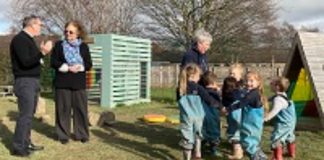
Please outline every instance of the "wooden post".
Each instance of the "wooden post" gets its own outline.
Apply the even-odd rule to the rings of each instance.
[[[176,70],[175,74],[176,80],[174,86],[177,86],[178,84],[179,78],[178,80],[179,76],[180,68],[179,64],[176,64],[175,66]]]
[[[160,87],[164,86],[163,85],[163,74],[162,69],[163,69],[161,65],[160,67]]]
[[[275,73],[274,68],[275,70],[275,60],[274,55],[272,55],[271,64],[271,74],[273,77]]]
[[[234,62],[234,54],[232,54],[231,57],[231,64],[235,63]]]
[[[174,77],[172,77],[171,71],[172,73],[171,69],[171,65],[169,63],[168,68],[168,81],[166,82],[168,82],[167,86],[169,87],[173,85],[172,84]]]
[[[277,74],[276,72],[277,75],[275,76],[281,76],[282,75],[280,67],[278,67],[276,68]]]

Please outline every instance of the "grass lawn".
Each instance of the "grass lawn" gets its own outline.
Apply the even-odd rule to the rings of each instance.
[[[83,144],[72,140],[69,144],[63,145],[55,140],[54,117],[54,103],[52,99],[47,99],[47,111],[51,118],[50,123],[44,123],[34,120],[32,134],[32,139],[36,144],[40,144],[46,147],[44,151],[34,153],[29,159],[50,160],[56,160],[60,159],[69,160],[112,160],[116,159],[123,160],[136,160],[147,159],[151,160],[160,159],[181,159],[181,151],[177,144],[180,138],[180,136],[177,125],[167,123],[159,124],[148,124],[144,123],[139,120],[144,114],[151,113],[160,113],[170,116],[179,114],[175,101],[174,89],[152,89],[152,103],[118,107],[112,110],[116,115],[117,121],[113,126],[101,128],[97,127],[90,127],[90,143]],[[23,159],[10,156],[11,143],[17,115],[17,107],[14,100],[6,98],[0,98],[0,105],[1,109],[0,116],[3,120],[0,124],[0,160],[8,160]],[[297,131],[297,159],[304,160],[321,160],[324,155],[324,132]],[[271,129],[270,125],[265,127],[262,145],[266,153],[270,156],[269,140]],[[220,147],[221,152],[224,154],[230,153],[230,147],[226,142],[223,135],[223,141]],[[99,112],[104,110],[92,104],[88,110],[95,112]],[[209,157],[206,159],[227,159],[220,157]]]

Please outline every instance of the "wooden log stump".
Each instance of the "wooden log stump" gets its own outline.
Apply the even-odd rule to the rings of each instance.
[[[96,126],[103,127],[105,125],[111,125],[115,123],[115,120],[116,118],[114,113],[109,111],[105,111],[100,114],[99,113],[89,112],[88,116],[89,118],[89,124],[92,126]]]
[[[45,123],[50,121],[51,119],[51,118],[46,112],[46,102],[44,98],[40,97],[39,96],[38,101],[35,113],[35,118],[39,119],[40,121]]]

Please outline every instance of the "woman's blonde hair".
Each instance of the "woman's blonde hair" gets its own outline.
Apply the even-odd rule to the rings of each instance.
[[[261,101],[266,112],[270,111],[269,110],[268,98],[265,95],[264,87],[264,83],[262,78],[258,72],[253,71],[249,71],[246,75],[246,78],[249,78],[250,77],[254,79],[259,82],[259,86],[258,87],[259,93],[261,97]]]
[[[185,95],[187,91],[187,82],[190,77],[191,76],[197,74],[199,74],[199,76],[202,72],[199,66],[193,63],[191,63],[187,64],[180,72],[179,79],[179,92],[181,96]]]

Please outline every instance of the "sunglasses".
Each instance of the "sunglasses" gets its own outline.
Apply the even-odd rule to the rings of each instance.
[[[71,34],[71,35],[76,33],[70,30],[65,30],[64,33],[67,34]]]

